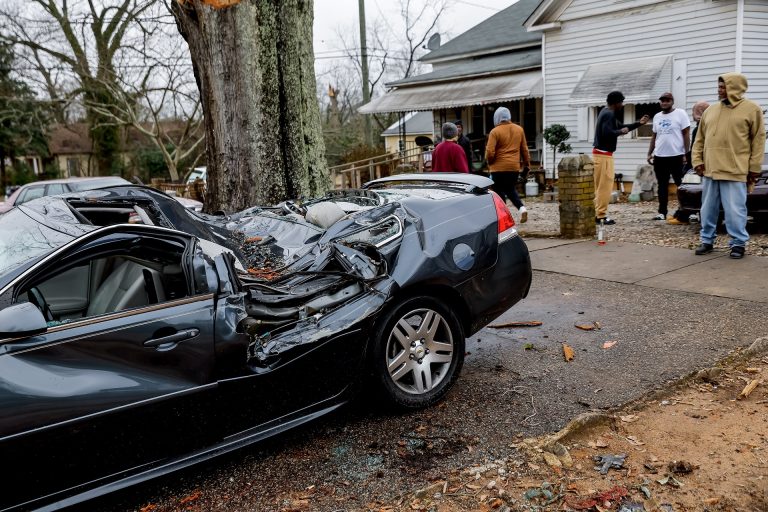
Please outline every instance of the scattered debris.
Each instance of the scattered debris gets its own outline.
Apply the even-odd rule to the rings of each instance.
[[[628,415],[624,415],[620,416],[621,421],[627,423],[631,423],[635,422],[639,420],[639,416],[632,414]]]
[[[505,322],[507,323],[489,325],[488,327],[493,328],[506,328],[527,327],[531,327],[540,326],[544,323],[540,321],[514,321],[512,322]]]
[[[610,454],[598,455],[594,456],[594,460],[599,464],[594,469],[599,471],[603,475],[607,474],[610,468],[617,469],[622,469],[626,458],[628,454],[618,454],[616,455]]]
[[[574,349],[572,347],[565,343],[562,344],[564,359],[565,357],[565,361],[569,362],[573,360],[575,355]]]
[[[611,348],[619,342],[615,340],[611,340],[613,341],[606,341],[602,346],[603,349],[609,349]]]
[[[760,380],[756,379],[754,379],[743,389],[739,395],[739,399],[744,399],[748,397],[760,383]]]
[[[697,372],[696,379],[707,383],[713,383],[717,382],[718,377],[722,374],[723,370],[722,368],[709,368],[707,369],[703,369]]]
[[[542,453],[544,460],[550,467],[554,467],[559,468],[563,466],[563,465],[559,458],[555,455],[546,451]]]
[[[688,462],[684,461],[672,461],[668,463],[668,468],[671,473],[678,474],[687,474],[692,472],[696,467],[692,464]]]
[[[645,443],[639,440],[638,440],[636,436],[628,435],[630,436],[626,436],[626,438],[629,442],[631,444],[634,446],[641,446],[645,445]]]
[[[596,492],[587,497],[579,497],[571,495],[566,496],[564,501],[566,505],[572,509],[579,510],[590,510],[599,507],[605,507],[606,503],[612,504],[625,497],[629,494],[628,489],[622,486],[615,486],[608,490],[600,492]]]
[[[607,448],[609,445],[609,443],[605,438],[601,437],[594,441],[590,441],[588,444],[589,447],[594,449],[599,448]]]
[[[546,506],[562,499],[563,495],[562,493],[555,493],[552,485],[548,482],[543,482],[539,488],[529,488],[523,495],[526,500],[537,503],[539,505]]]
[[[575,327],[579,329],[587,331],[591,331],[596,329],[599,330],[601,329],[601,325],[600,323],[596,321],[588,324],[575,324]]]
[[[618,512],[646,512],[645,504],[641,503],[630,502],[622,504]]]
[[[662,479],[656,481],[662,485],[669,485],[676,488],[680,488],[684,485],[672,475],[670,473]]]
[[[523,348],[525,349],[523,350],[531,350],[535,349],[535,347],[533,343],[526,343]]]

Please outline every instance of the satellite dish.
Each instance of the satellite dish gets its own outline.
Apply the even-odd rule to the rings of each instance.
[[[434,33],[429,39],[427,43],[427,48],[432,51],[437,50],[441,45],[441,37],[439,33]]]

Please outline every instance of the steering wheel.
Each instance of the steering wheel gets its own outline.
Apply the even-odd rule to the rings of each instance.
[[[49,305],[45,300],[40,290],[36,287],[31,287],[27,292],[28,297],[29,301],[39,309],[42,313],[44,317],[47,322],[53,321],[54,319],[52,312]]]
[[[289,214],[293,213],[302,216],[302,217],[306,215],[307,211],[305,207],[297,205],[294,201],[288,200],[282,204],[282,209],[285,213]]]

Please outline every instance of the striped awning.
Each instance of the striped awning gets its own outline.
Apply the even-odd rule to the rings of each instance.
[[[497,103],[528,98],[543,97],[542,76],[540,69],[512,74],[491,76],[448,82],[426,84],[419,86],[400,87],[390,91],[359,108],[359,112],[364,114],[436,110],[459,107]]]
[[[594,106],[605,105],[608,93],[616,90],[622,92],[625,97],[625,103],[633,104],[656,103],[661,94],[672,89],[672,56],[659,56],[655,57],[590,64],[570,95],[569,105],[573,107]]]

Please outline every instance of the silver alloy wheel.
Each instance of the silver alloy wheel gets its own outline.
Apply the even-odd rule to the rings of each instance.
[[[387,369],[394,384],[406,393],[419,395],[424,394],[436,388],[448,374],[454,355],[454,342],[449,323],[438,313],[431,309],[418,309],[403,315],[393,328],[388,338],[386,347]]]

